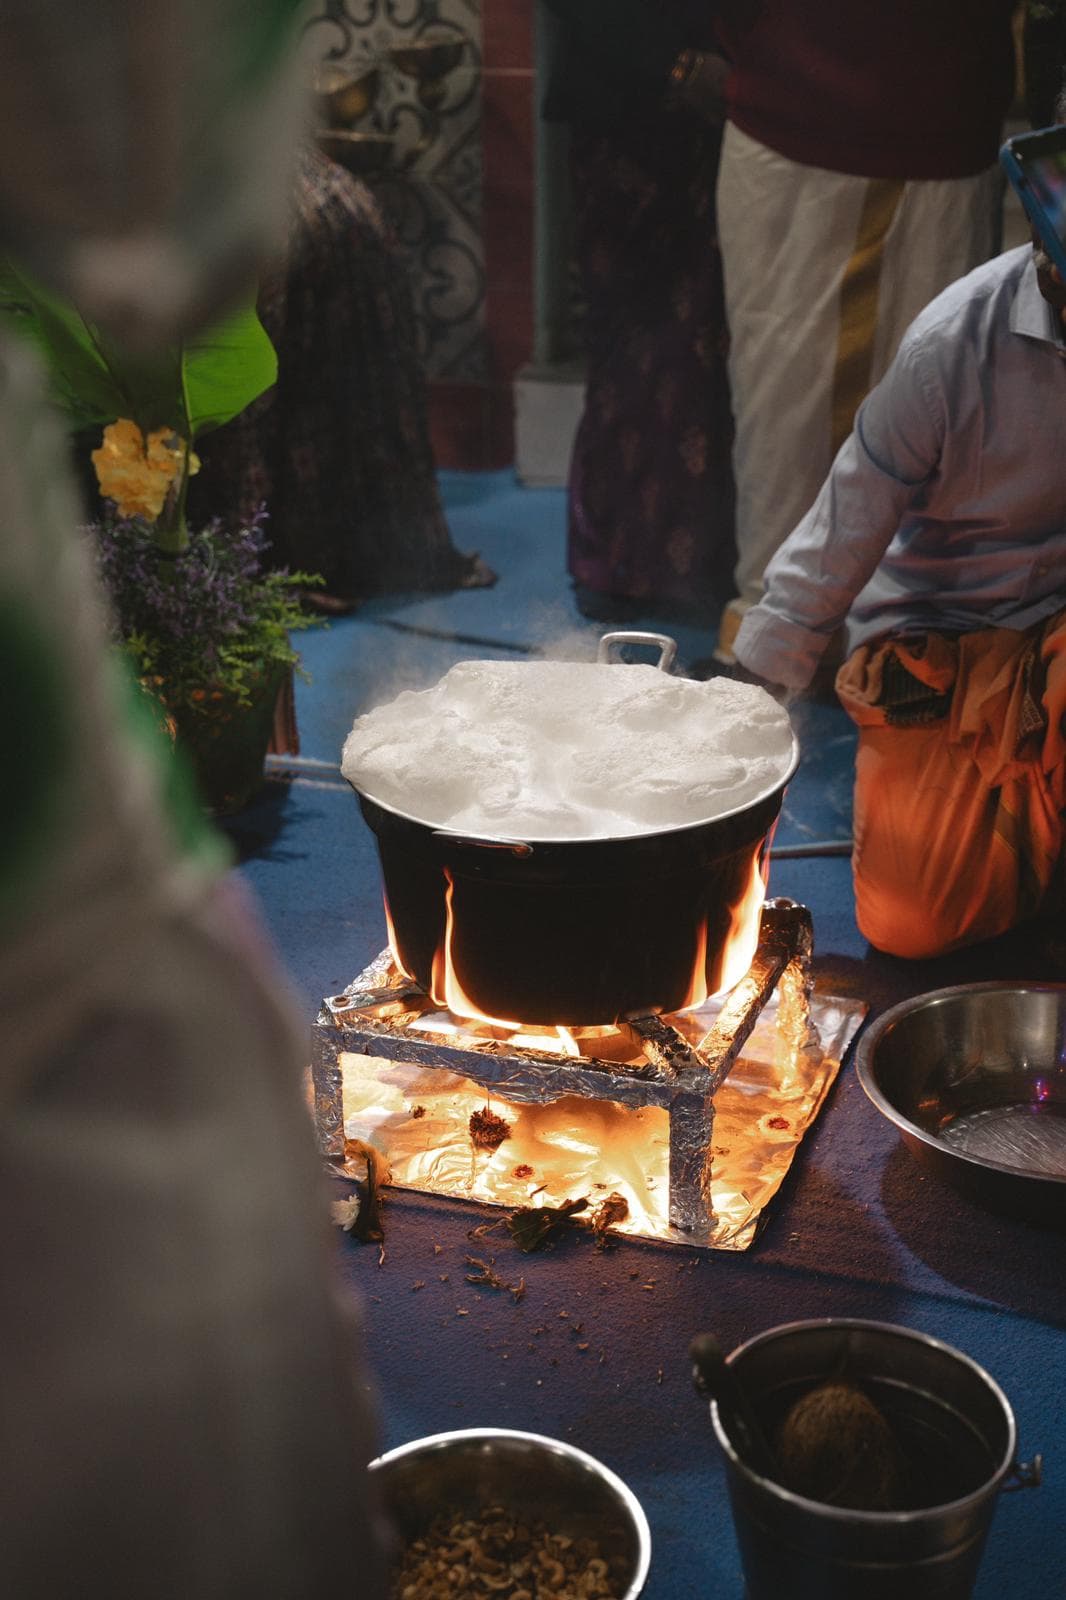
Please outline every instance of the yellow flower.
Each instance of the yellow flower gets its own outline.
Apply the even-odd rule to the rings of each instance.
[[[185,442],[170,429],[154,430],[145,440],[138,425],[129,419],[120,419],[104,428],[102,445],[91,456],[102,494],[114,502],[121,516],[139,516],[153,522],[159,517],[172,486],[187,464]],[[188,471],[191,475],[199,469],[199,459],[190,451],[188,455]]]

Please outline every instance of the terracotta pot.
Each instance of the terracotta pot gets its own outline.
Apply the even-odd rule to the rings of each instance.
[[[202,701],[172,709],[176,742],[191,762],[205,804],[215,815],[229,815],[241,810],[250,802],[264,782],[264,762],[275,726],[275,713],[280,694],[291,681],[292,668],[280,663],[265,669],[249,706],[241,706],[230,692],[219,688],[205,688]]]

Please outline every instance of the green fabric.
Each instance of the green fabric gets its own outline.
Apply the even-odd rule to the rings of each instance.
[[[227,840],[210,822],[205,814],[191,767],[183,751],[174,745],[169,733],[166,709],[134,676],[121,652],[115,651],[121,679],[122,709],[127,729],[157,767],[165,811],[176,846],[182,854],[198,858],[206,868],[222,871],[232,865],[232,853]]]
[[[253,89],[275,74],[279,59],[293,43],[298,25],[303,20],[304,0],[247,0],[247,26],[244,55],[238,64],[236,83],[241,89]]]
[[[45,634],[21,595],[0,594],[0,853],[0,920],[8,920],[31,894],[61,822],[70,788],[70,719],[64,687]]]

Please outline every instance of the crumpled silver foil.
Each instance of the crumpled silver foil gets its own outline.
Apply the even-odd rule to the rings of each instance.
[[[587,1030],[582,1049],[610,1051],[611,1062],[555,1055],[542,1041],[532,1061],[518,1060],[508,1044],[464,1032],[464,1025],[444,1013],[403,1014],[401,999],[387,1027],[358,1034],[315,1072],[316,1113],[334,1173],[362,1176],[364,1160],[344,1154],[351,1140],[372,1144],[387,1161],[392,1186],[515,1209],[588,1197],[590,1211],[608,1195],[622,1195],[629,1213],[615,1231],[662,1241],[741,1251],[753,1243],[802,1139],[816,1118],[867,1007],[855,1000],[811,992],[809,1014],[803,1004],[805,975],[790,965],[711,1101],[700,1092],[710,1079],[655,1069],[616,1030]],[[713,1032],[723,1002],[669,1020],[696,1047]],[[487,1108],[508,1125],[498,1149],[478,1148],[471,1138],[470,1116]]]

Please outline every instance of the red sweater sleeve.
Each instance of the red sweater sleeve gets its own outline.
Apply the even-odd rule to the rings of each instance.
[[[975,174],[995,161],[1014,85],[1013,0],[760,0],[725,0],[722,36],[733,65],[728,91],[729,119],[752,137],[798,163],[866,176],[908,179],[953,178]]]

